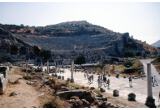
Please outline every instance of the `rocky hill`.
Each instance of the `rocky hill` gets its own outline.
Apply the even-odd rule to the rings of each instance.
[[[60,55],[60,56],[65,58],[69,58],[74,55],[75,56],[81,54],[82,54],[88,59],[92,61],[96,61],[102,59],[103,59],[109,56],[122,57],[126,57],[143,56],[147,55],[154,54],[156,53],[156,49],[153,47],[143,42],[136,40],[131,37],[130,37],[129,33],[117,33],[103,27],[91,24],[86,21],[74,21],[70,22],[65,22],[53,25],[50,25],[42,27],[32,27],[26,26],[20,25],[22,26],[10,25],[2,25],[1,23],[0,27],[10,32],[14,37],[14,38],[24,42],[27,44],[32,46],[35,45],[45,49],[50,50],[56,55]]]

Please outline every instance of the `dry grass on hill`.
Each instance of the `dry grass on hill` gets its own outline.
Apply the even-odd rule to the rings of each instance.
[[[158,72],[160,73],[160,57],[157,58],[153,61],[152,62],[155,66]]]

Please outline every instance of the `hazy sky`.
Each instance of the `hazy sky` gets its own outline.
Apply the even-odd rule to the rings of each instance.
[[[123,2],[119,3],[101,2],[77,2],[79,3],[73,2],[55,3],[51,2],[53,3],[0,3],[0,23],[7,24],[20,24],[29,25],[34,26],[32,25],[40,26],[52,24],[56,24],[62,22],[69,21],[86,20],[91,23],[94,24],[99,25],[117,32],[128,32],[135,38],[140,40],[145,41],[150,44],[158,40],[160,40],[160,3],[135,3]]]

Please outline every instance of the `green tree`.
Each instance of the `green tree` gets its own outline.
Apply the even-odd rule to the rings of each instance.
[[[25,46],[21,46],[23,47],[20,47],[19,52],[21,55],[25,55],[27,52],[27,48]]]
[[[10,53],[13,55],[17,55],[19,50],[17,46],[15,45],[11,45],[10,48]]]
[[[38,46],[33,46],[33,52],[35,56],[40,56],[41,50]]]
[[[81,55],[77,57],[74,61],[75,64],[79,64],[80,65],[86,63],[85,58],[83,55]]]
[[[43,50],[43,48],[40,53],[40,55],[44,61],[46,61],[50,59],[51,55],[51,51],[47,50]]]
[[[133,62],[130,60],[129,60],[125,62],[124,65],[125,67],[129,68],[133,66]]]

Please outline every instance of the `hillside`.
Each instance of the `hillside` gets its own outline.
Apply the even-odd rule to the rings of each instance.
[[[155,58],[152,62],[152,65],[153,63],[155,67],[159,73],[160,75],[160,57]]]
[[[10,61],[10,62],[14,60],[13,56],[17,55],[18,47],[20,50],[20,54],[23,54],[24,52],[24,47],[27,48],[25,47],[30,47],[29,45],[25,43],[21,40],[16,38],[13,34],[6,30],[0,27],[0,64],[1,62]]]
[[[40,47],[45,49],[50,50],[56,55],[59,55],[64,58],[70,58],[74,53],[74,56],[81,54],[85,55],[86,59],[90,61],[95,61],[103,59],[107,57],[108,56],[125,57],[144,56],[156,53],[156,49],[149,45],[144,42],[139,41],[134,39],[130,37],[129,33],[122,33],[114,32],[110,30],[100,26],[94,25],[85,21],[73,21],[71,22],[65,22],[53,25],[50,25],[42,27],[32,27],[26,26],[20,25],[22,26],[10,25],[3,25],[1,24],[0,26],[8,31],[10,31],[14,37],[15,38],[20,40],[31,46],[36,45]]]
[[[159,47],[160,49],[160,40],[156,41],[156,42],[152,44],[152,46],[157,47]]]

